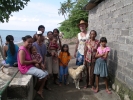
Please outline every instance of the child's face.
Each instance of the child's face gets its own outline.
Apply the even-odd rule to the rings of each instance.
[[[32,50],[32,54],[37,54],[37,51],[35,47],[33,47]]]
[[[53,43],[57,43],[57,39],[53,39]]]
[[[102,42],[100,43],[104,48],[106,46],[106,42]]]
[[[93,39],[95,39],[96,35],[96,34],[93,30],[90,34],[90,38]]]
[[[66,51],[69,49],[66,47],[63,48],[65,52]]]

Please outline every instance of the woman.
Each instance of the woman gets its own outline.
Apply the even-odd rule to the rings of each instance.
[[[43,89],[45,82],[47,78],[48,73],[46,71],[42,71],[42,70],[35,67],[34,66],[35,63],[39,63],[35,60],[32,60],[31,57],[30,53],[30,49],[32,46],[32,42],[33,40],[31,36],[29,35],[26,36],[22,38],[22,39],[24,43],[23,46],[20,47],[18,53],[18,67],[20,71],[22,74],[26,74],[33,75],[39,78],[38,82],[37,83],[38,88],[36,88],[38,94],[43,98],[44,98],[42,92],[43,94]]]
[[[97,51],[97,49],[99,45],[99,41],[95,39],[97,35],[97,34],[95,30],[91,30],[90,35],[90,36],[89,40],[86,41],[85,46],[84,54],[85,58],[85,63],[87,66],[86,70],[87,72],[86,86],[83,88],[87,88],[90,84],[92,86],[92,90],[94,90],[94,83],[95,79],[94,72],[95,61],[96,61],[95,55]]]
[[[59,70],[59,62],[54,62],[52,59],[52,64],[53,72],[54,80],[54,84],[59,85],[59,83],[57,81]],[[53,37],[55,37],[59,40],[57,40],[58,42],[59,48],[60,50],[62,46],[61,41],[59,37],[59,30],[58,29],[54,29],[53,32]]]
[[[11,65],[9,66],[14,66],[14,63],[18,62],[17,61],[17,55],[19,47],[15,44],[14,44],[13,40],[14,42],[14,37],[12,35],[8,35],[7,37],[6,35],[6,46],[4,46],[4,56],[8,58],[5,60],[5,63]]]

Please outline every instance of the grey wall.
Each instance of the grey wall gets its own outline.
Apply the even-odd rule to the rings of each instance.
[[[98,38],[102,37],[100,36],[104,36],[107,38],[108,42],[108,46],[111,47],[111,51],[109,55],[108,65],[109,69],[109,72],[113,75],[115,75],[117,79],[123,83],[124,83],[131,89],[133,89],[133,0],[105,0],[96,7],[89,11],[89,16],[88,20],[89,26],[88,32],[90,32],[90,30],[96,30],[98,34]]]

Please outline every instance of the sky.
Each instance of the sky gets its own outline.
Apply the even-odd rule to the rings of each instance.
[[[8,23],[4,22],[6,23],[0,23],[0,29],[5,30],[24,30],[37,31],[37,29],[39,25],[43,25],[45,26],[45,30],[47,31],[51,31],[55,28],[58,28],[59,27],[59,23],[63,21],[64,21],[64,17],[58,14],[58,10],[60,7],[60,2],[64,2],[66,0],[30,0],[30,2],[28,2],[28,4],[24,9],[19,11],[19,12],[12,13],[13,16],[11,17],[10,18]]]

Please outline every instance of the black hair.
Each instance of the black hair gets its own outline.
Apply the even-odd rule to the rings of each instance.
[[[91,32],[94,32],[97,37],[97,32],[95,30],[91,30],[90,33],[91,35]]]
[[[30,35],[26,35],[25,37],[22,37],[22,40],[25,42],[27,39],[32,38]]]
[[[100,42],[106,42],[107,44],[107,40],[106,37],[101,37],[100,40]]]
[[[50,33],[54,34],[53,33],[52,31],[48,31],[47,34],[48,35]]]
[[[67,44],[63,44],[62,49],[61,47],[61,52],[64,52],[64,47],[67,47],[68,49],[66,52],[67,52],[68,56],[70,56],[69,49],[69,47]]]
[[[53,31],[54,34],[54,31],[58,31],[56,32],[59,33],[59,31],[56,27]]]
[[[39,25],[38,30],[41,30],[39,29],[44,28],[44,29],[46,28],[42,25]]]
[[[12,35],[8,35],[7,37],[6,35],[6,41],[9,42],[9,49],[12,55],[14,55],[16,50],[15,51],[15,46],[13,40],[14,42],[14,37]]]

